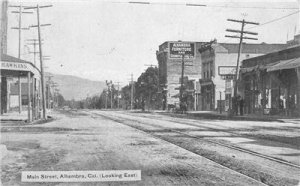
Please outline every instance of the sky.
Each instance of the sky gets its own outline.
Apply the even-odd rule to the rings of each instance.
[[[92,80],[99,81],[111,80],[126,85],[130,79],[130,74],[133,73],[135,81],[150,64],[157,65],[156,52],[160,44],[166,41],[186,41],[205,42],[216,38],[218,42],[237,43],[239,39],[226,38],[226,28],[240,29],[241,25],[237,23],[227,21],[227,19],[243,19],[262,24],[258,26],[246,25],[245,30],[258,33],[258,41],[247,40],[247,43],[285,43],[293,38],[294,34],[299,32],[299,0],[267,0],[263,1],[241,0],[220,1],[222,0],[199,1],[189,0],[183,1],[159,0],[148,0],[149,4],[133,4],[123,0],[114,1],[86,0],[34,1],[21,1],[22,5],[28,6],[35,5],[53,5],[53,7],[40,10],[41,24],[51,23],[51,26],[43,27],[41,33],[43,40],[43,55],[49,56],[50,60],[45,61],[46,71],[58,74],[72,75]],[[33,48],[28,39],[37,38],[37,28],[22,31],[22,45],[21,58],[26,60],[33,61]],[[8,55],[18,56],[18,30],[8,29]],[[22,19],[22,26],[26,27],[37,24],[36,11],[32,14],[23,14]],[[9,8],[8,28],[18,25],[18,15],[10,13],[17,8]],[[194,3],[207,5],[206,7],[194,6],[186,6],[185,3]],[[9,0],[10,5],[19,5],[19,1]],[[146,0],[138,0],[141,2]]]

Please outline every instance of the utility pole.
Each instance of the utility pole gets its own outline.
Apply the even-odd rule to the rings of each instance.
[[[51,100],[53,104],[52,105],[52,109],[54,109],[55,103],[55,95],[56,97],[55,92],[56,87],[58,87],[58,84],[52,81],[49,88],[51,88],[52,88],[53,95],[51,97],[50,106],[51,104]],[[50,89],[50,93],[51,93],[51,89]]]
[[[34,64],[36,67],[36,54],[40,53],[37,51],[37,45],[39,44],[38,39],[28,39],[28,41],[32,41],[34,43],[28,43],[28,45],[33,45],[33,50],[34,48],[33,52],[28,52],[31,53],[32,53],[34,58]]]
[[[185,56],[191,57],[189,56],[191,55],[185,52],[187,51],[182,50],[184,51],[180,51],[179,54],[180,54],[182,59],[181,64],[181,75],[180,84],[181,84],[179,89],[180,97],[179,96],[180,109],[182,112],[183,114],[184,112],[183,108],[184,109],[188,109],[184,107],[183,106],[183,94],[185,89],[184,84],[184,70],[185,66],[193,66],[191,65],[185,65]],[[179,42],[181,42],[180,40]]]
[[[112,89],[111,91],[112,87],[111,89],[112,85],[112,81],[108,81],[106,80],[107,89],[107,93],[110,91],[111,93],[111,101],[110,99],[111,105],[111,110],[112,108]],[[107,108],[107,99],[108,95],[106,94],[106,110]]]
[[[51,100],[50,102],[50,97],[51,91],[50,93],[51,89],[50,91],[51,85],[53,82],[52,83],[51,79],[53,76],[49,74],[50,75],[46,75],[44,76],[48,78],[48,80],[46,82],[46,103],[47,103],[46,105],[49,110],[51,108],[50,104]]]
[[[59,91],[61,91],[57,88],[55,88],[56,98],[56,103],[57,109],[59,106]]]
[[[111,105],[111,109],[113,109],[113,98],[112,100],[113,96],[113,87],[112,80],[110,85],[111,95],[111,100],[110,98]]]
[[[184,84],[183,86],[184,80],[183,82],[184,74],[184,65],[185,67],[184,60],[184,54],[182,54],[182,64],[181,71],[182,69],[181,74],[181,79],[180,94],[180,101],[179,99],[180,103],[180,107],[182,110],[182,105],[181,107],[183,100],[183,96]],[[182,111],[183,113],[183,110]]]
[[[132,111],[133,108],[133,95],[134,89],[133,85],[134,87],[133,78],[133,74],[131,74],[131,103],[130,101],[131,107],[130,107]]]
[[[28,7],[24,9],[36,9],[37,13],[37,25],[31,26],[32,27],[37,27],[38,29],[39,48],[40,55],[40,63],[41,77],[42,95],[42,99],[43,113],[42,118],[46,120],[47,119],[46,112],[46,105],[45,92],[45,88],[44,71],[42,50],[41,35],[41,26],[49,26],[52,24],[40,24],[40,11],[39,13],[40,8],[45,8],[52,7],[52,5],[41,6],[37,5],[36,7]]]
[[[22,36],[22,30],[29,30],[29,28],[22,28],[22,14],[31,14],[34,12],[26,12],[21,9],[25,8],[21,5],[15,6],[16,5],[12,5],[8,7],[14,7],[19,8],[19,11],[12,11],[12,13],[16,13],[19,14],[19,21],[18,19],[19,24],[18,27],[12,27],[12,29],[17,29],[19,31],[18,46],[18,57],[20,60],[21,56],[21,44],[22,38],[21,40]]]
[[[246,21],[244,20],[246,19],[241,20],[227,19],[227,21],[235,22],[243,24],[241,26],[241,30],[226,29],[226,31],[230,32],[239,33],[240,35],[241,36],[237,36],[225,35],[225,37],[235,38],[239,38],[239,42],[238,55],[237,59],[236,70],[234,80],[234,99],[236,103],[237,95],[237,82],[239,74],[239,66],[240,56],[242,49],[242,45],[243,39],[255,40],[259,40],[256,38],[248,37],[244,37],[244,34],[257,35],[259,34],[254,32],[245,31],[244,28],[246,24],[259,25],[259,23],[252,22]]]
[[[220,96],[219,101],[219,108],[220,114],[222,114],[222,110],[221,97],[222,94],[220,90],[219,93],[219,98]]]
[[[117,90],[117,109],[119,109],[119,83],[121,82],[116,82],[118,87]]]
[[[12,5],[8,7],[12,7],[19,8],[19,11],[12,11],[12,13],[18,13],[19,15],[19,19],[18,21],[19,23],[18,27],[12,27],[12,29],[17,29],[19,31],[18,46],[18,57],[20,60],[21,56],[21,46],[22,30],[29,30],[29,28],[22,28],[22,14],[31,14],[34,12],[26,12],[22,10],[23,8],[23,6],[21,4],[17,6]],[[21,82],[21,78],[19,75],[18,80],[18,86],[19,92],[18,90],[19,98],[19,113],[23,112],[22,111],[22,99]]]
[[[108,91],[109,90],[105,91],[105,98],[106,100],[105,105],[105,109],[107,109],[107,98],[108,94],[107,96]]]
[[[184,53],[182,56],[182,66],[181,71],[182,69],[181,74],[181,79],[180,94],[180,103],[182,101],[183,91],[183,85],[184,71]]]

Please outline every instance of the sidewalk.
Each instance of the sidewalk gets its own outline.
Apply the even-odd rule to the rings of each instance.
[[[3,113],[5,114],[0,115],[0,121],[26,121],[28,118],[28,112],[27,110],[23,110],[20,114],[18,111],[10,111],[7,113]],[[46,113],[47,111],[47,116],[51,116],[52,114],[52,110],[47,110]]]
[[[8,121],[6,120],[13,121],[18,121],[27,120],[28,118],[28,113],[27,111],[23,111],[20,113],[17,111],[10,111],[10,112],[2,114],[0,117],[1,121]]]
[[[183,116],[199,118],[210,119],[227,120],[231,120],[250,121],[264,121],[286,122],[299,123],[300,125],[300,118],[294,118],[282,116],[272,115],[257,115],[251,114],[240,116],[229,116],[228,117],[227,112],[222,112],[222,114],[216,111],[187,111],[187,113],[183,115],[183,114],[159,111],[155,113],[158,113],[170,115]]]

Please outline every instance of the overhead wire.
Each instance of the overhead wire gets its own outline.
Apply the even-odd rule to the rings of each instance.
[[[300,10],[296,11],[290,14],[280,17],[276,18],[271,20],[258,25],[257,25],[247,28],[248,29],[256,28],[260,26],[264,26],[264,25],[272,23],[278,21],[287,17],[291,16],[300,12]],[[228,39],[223,42],[226,42],[230,40],[234,38],[228,38]],[[236,35],[234,36],[238,36],[240,35]]]
[[[298,11],[293,12],[287,15],[265,22],[259,25],[256,25],[252,27],[248,28],[249,29],[255,28],[261,26],[275,22],[285,18],[291,16],[300,12],[299,8],[293,7],[261,7],[255,6],[257,7],[238,6],[220,5],[206,5],[202,4],[184,3],[171,3],[157,2],[139,1],[132,1],[126,2],[116,1],[111,3],[128,3],[132,4],[151,5],[177,5],[175,6],[181,5],[197,7],[210,7],[215,8],[213,7],[220,8],[228,8],[255,9],[266,9],[285,10],[293,10],[297,9]],[[234,38],[230,38],[225,41],[228,41]]]
[[[266,7],[260,6],[241,6],[223,5],[209,5],[205,4],[187,3],[178,3],[172,2],[174,3],[163,2],[159,2],[141,1],[131,1],[127,2],[121,1],[114,1],[110,3],[114,3],[132,4],[149,5],[167,5],[176,6],[181,5],[199,7],[218,8],[222,8],[243,9],[264,9],[283,10],[296,10],[300,8],[292,7],[270,7],[264,6]]]
[[[250,29],[261,26],[268,24],[273,22],[278,21],[285,18],[298,13],[300,12],[300,10],[296,11],[290,14],[277,18],[266,22],[249,28],[247,29]]]
[[[294,10],[299,8],[291,7],[253,7],[237,6],[229,6],[223,5],[225,6],[213,5],[208,5],[205,7],[210,7],[225,8],[231,8],[236,9],[234,8],[240,9],[238,8],[245,9],[267,9],[282,10]]]

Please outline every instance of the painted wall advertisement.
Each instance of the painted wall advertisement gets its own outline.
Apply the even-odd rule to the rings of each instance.
[[[184,55],[184,59],[194,59],[195,55],[195,43],[187,42],[170,42],[169,45],[169,58],[172,59],[182,59],[183,54]]]

